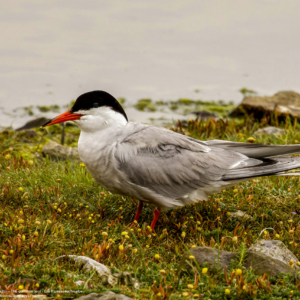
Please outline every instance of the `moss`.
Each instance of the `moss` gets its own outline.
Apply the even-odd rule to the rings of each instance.
[[[50,112],[48,111],[58,112],[60,107],[57,105],[52,105],[48,106],[37,106],[37,108],[38,108],[40,112]]]
[[[180,107],[176,104],[172,104],[170,107],[171,110],[176,110]]]
[[[257,94],[257,92],[253,90],[249,89],[245,87],[242,88],[238,91],[245,97],[249,96],[253,96]]]
[[[157,110],[157,109],[154,103],[152,103],[152,100],[147,98],[143,99],[140,99],[134,106],[137,110],[142,111],[149,111],[153,112]]]
[[[178,102],[177,100],[178,104],[191,105],[195,103],[196,102],[190,99],[181,98],[180,100],[179,98]]]
[[[32,108],[32,106],[28,107],[24,107],[24,111],[30,116],[33,116],[34,114]]]
[[[155,104],[158,105],[169,105],[167,104],[169,103],[162,100],[158,100],[160,101],[156,101]]]

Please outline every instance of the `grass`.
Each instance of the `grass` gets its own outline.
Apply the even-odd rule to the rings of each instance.
[[[263,236],[267,239],[280,239],[298,257],[300,252],[299,199],[299,177],[266,177],[248,181],[211,196],[209,201],[162,213],[156,225],[156,231],[148,236],[146,232],[153,216],[151,206],[146,206],[140,217],[140,222],[136,228],[127,227],[133,220],[138,200],[109,193],[97,185],[83,164],[69,161],[52,162],[48,159],[39,157],[34,153],[41,153],[42,146],[50,140],[60,141],[61,128],[57,125],[50,128],[37,130],[38,135],[25,144],[20,143],[23,133],[5,131],[0,134],[0,290],[14,291],[22,289],[41,291],[52,298],[74,298],[89,293],[111,290],[117,293],[123,293],[136,299],[251,299],[300,299],[300,281],[289,274],[283,274],[279,277],[257,276],[250,270],[243,269],[242,264],[246,249],[257,240],[261,231],[268,227],[275,228]],[[266,125],[263,121],[259,123],[235,120],[189,121],[186,129],[179,124],[174,130],[201,139],[224,139],[247,142],[249,137],[254,137],[256,142],[275,144],[291,144],[300,142],[299,124],[288,122],[276,125],[286,129],[285,136],[253,136],[255,130]],[[177,272],[180,261],[186,250],[195,245],[213,247],[223,250],[239,252],[239,260],[228,270],[216,272],[200,268],[192,259],[193,272],[178,276]],[[132,286],[120,285],[115,287],[103,286],[97,272],[86,273],[69,260],[55,260],[59,256],[68,254],[89,256],[111,268],[113,272],[128,271],[142,284],[136,291]],[[75,146],[80,131],[74,127],[67,127],[66,144]],[[253,217],[252,219],[232,219],[230,212],[240,209]],[[85,285],[75,286],[77,280],[85,280]],[[71,291],[58,293],[54,291]]]

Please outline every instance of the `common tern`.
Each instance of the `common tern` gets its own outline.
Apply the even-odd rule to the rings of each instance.
[[[72,120],[77,124],[81,131],[78,143],[78,149],[80,157],[96,181],[104,188],[113,193],[129,196],[139,200],[138,206],[134,221],[138,221],[144,202],[154,205],[154,216],[151,226],[152,232],[161,211],[187,205],[199,201],[207,200],[207,196],[225,188],[256,177],[272,175],[285,175],[285,171],[300,167],[300,157],[282,157],[282,155],[289,155],[300,152],[300,145],[275,146],[234,142],[218,140],[202,141],[174,132],[165,128],[129,122],[125,111],[115,98],[107,92],[101,91],[92,91],[79,96],[71,109],[44,124],[46,126]]]

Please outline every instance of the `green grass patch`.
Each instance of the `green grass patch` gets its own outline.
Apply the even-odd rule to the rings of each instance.
[[[129,228],[134,216],[138,200],[111,194],[96,183],[83,164],[69,161],[63,162],[53,162],[40,156],[42,146],[50,140],[60,141],[61,128],[57,125],[50,128],[36,130],[38,135],[25,144],[20,142],[23,133],[7,131],[0,133],[0,289],[15,290],[22,288],[30,290],[44,290],[47,295],[53,298],[76,297],[89,293],[110,290],[130,296],[136,299],[190,299],[199,297],[205,299],[300,299],[300,281],[289,274],[274,278],[254,275],[252,271],[242,268],[245,250],[257,240],[262,229],[270,227],[275,229],[268,232],[263,238],[282,240],[297,257],[300,251],[299,177],[265,177],[243,183],[214,195],[207,201],[162,213],[157,223],[156,231],[148,236],[146,232],[153,215],[151,206],[146,206],[140,217],[140,222],[136,228]],[[248,120],[216,120],[203,121],[189,121],[187,129],[177,125],[173,130],[204,140],[214,138],[245,142],[252,136],[255,130],[266,125]],[[192,261],[193,272],[178,277],[177,270],[183,254],[193,245],[214,247],[223,250],[240,252],[239,260],[232,269],[215,273],[201,269]],[[136,290],[131,286],[122,285],[115,287],[103,286],[96,272],[87,273],[68,260],[56,260],[58,256],[70,254],[88,256],[110,267],[114,272],[127,271],[141,283],[140,289]],[[287,122],[279,125],[286,130],[286,135],[277,137],[264,135],[256,138],[255,142],[274,144],[291,144],[300,142],[299,124]],[[80,132],[76,127],[66,127],[66,144],[75,146]],[[238,209],[245,211],[252,219],[233,219],[229,213]],[[55,290],[73,290],[72,294],[50,292]],[[243,269],[243,275],[235,275],[234,268]],[[77,280],[85,280],[85,285],[75,286]]]

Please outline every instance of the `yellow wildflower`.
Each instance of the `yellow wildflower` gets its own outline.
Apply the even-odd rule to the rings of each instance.
[[[182,295],[183,297],[187,297],[189,294],[187,292],[183,292]]]
[[[241,275],[242,274],[242,270],[240,269],[236,269],[236,275]]]

